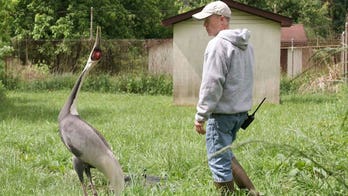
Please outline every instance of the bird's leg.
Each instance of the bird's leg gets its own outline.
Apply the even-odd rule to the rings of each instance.
[[[92,180],[90,169],[90,167],[86,167],[85,170],[85,172],[90,182],[91,187],[93,192],[93,195],[96,196],[98,195]]]
[[[84,185],[84,181],[83,172],[86,166],[83,162],[76,157],[74,155],[73,160],[73,166],[75,170],[76,171],[80,181],[84,194],[84,196],[88,196],[88,195],[85,184]]]
[[[81,183],[84,194],[84,196],[88,196],[88,195],[85,184],[82,182]]]

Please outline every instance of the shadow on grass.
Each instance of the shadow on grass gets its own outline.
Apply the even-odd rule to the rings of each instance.
[[[16,118],[24,121],[33,122],[38,122],[38,121],[42,122],[46,121],[53,122],[57,122],[58,115],[63,104],[57,108],[54,104],[51,104],[42,99],[37,99],[25,97],[14,97],[12,98],[7,98],[1,103],[0,108],[0,120],[8,120]],[[88,114],[88,116],[98,116],[103,112],[94,108],[92,109],[84,109],[78,110],[80,114]]]

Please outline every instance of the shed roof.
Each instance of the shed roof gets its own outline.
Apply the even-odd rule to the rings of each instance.
[[[289,27],[285,27],[281,28],[281,42],[283,47],[286,46],[290,46],[292,41],[293,41],[294,46],[306,45],[308,41],[304,28],[302,24],[295,24]]]
[[[280,23],[282,27],[287,27],[291,26],[292,22],[291,18],[287,17],[277,14],[263,10],[237,2],[236,2],[232,0],[221,0],[224,2],[231,8],[239,10],[254,15],[274,21]],[[162,24],[165,26],[169,26],[182,21],[192,18],[192,15],[201,11],[204,7],[205,6],[198,8],[172,17],[162,20]]]

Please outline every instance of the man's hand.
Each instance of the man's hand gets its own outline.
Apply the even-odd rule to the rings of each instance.
[[[204,121],[202,122],[195,121],[195,129],[197,133],[198,131],[198,133],[203,135],[204,133],[205,135],[206,131],[204,127]]]

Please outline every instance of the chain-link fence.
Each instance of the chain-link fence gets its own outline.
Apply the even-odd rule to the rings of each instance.
[[[12,44],[14,48],[13,55],[7,59],[7,67],[14,66],[17,64],[28,65],[47,66],[52,73],[56,73],[75,72],[80,70],[85,64],[94,41],[92,40],[21,40],[23,41],[14,40]],[[112,74],[116,74],[120,72],[126,71],[143,70],[147,69],[148,48],[146,46],[146,40],[102,40],[102,45],[103,57],[98,66],[96,71],[104,72]]]

